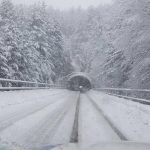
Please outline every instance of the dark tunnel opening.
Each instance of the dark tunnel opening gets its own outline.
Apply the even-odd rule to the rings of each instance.
[[[69,78],[67,85],[68,83],[68,89],[75,91],[78,91],[85,92],[91,89],[92,87],[91,82],[87,77],[80,75],[76,75],[71,77],[70,76],[70,80]]]

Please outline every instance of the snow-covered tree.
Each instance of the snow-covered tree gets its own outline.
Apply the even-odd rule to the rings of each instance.
[[[19,70],[19,61],[21,56],[19,46],[18,48],[18,43],[20,39],[19,38],[19,30],[16,23],[16,17],[14,7],[11,1],[9,0],[4,0],[1,2],[0,11],[0,18],[1,16],[0,25],[1,25],[0,27],[1,37],[3,42],[3,46],[0,48],[7,52],[7,64],[9,67],[9,69],[10,77],[16,79],[20,78],[21,74],[21,72]]]
[[[45,9],[45,5],[43,4],[39,4],[37,5],[36,5],[31,8],[31,13],[30,11],[31,16],[29,16],[29,25],[28,30],[30,35],[29,38],[31,50],[33,54],[33,61],[36,65],[35,68],[35,72],[38,72],[38,80],[44,82],[51,82],[51,77],[53,73],[52,66],[53,68],[53,65],[51,59],[51,46],[48,40],[48,33],[51,27],[48,16]]]
[[[0,47],[3,47],[1,48],[0,49],[0,78],[8,78],[9,76],[9,70],[7,58],[7,53],[5,49],[2,48],[4,47],[2,42],[0,42]]]
[[[123,51],[114,49],[112,49],[108,54],[107,58],[104,63],[103,67],[104,71],[105,80],[104,80],[106,85],[110,87],[122,87],[124,84],[128,79],[129,74],[131,69],[131,65],[130,67],[131,62],[127,62],[127,60],[125,56]]]
[[[0,41],[0,77],[15,79],[28,80],[44,82],[51,82],[59,77],[67,74],[71,68],[71,64],[68,63],[69,58],[64,49],[64,40],[59,25],[48,12],[44,3],[39,3],[34,5],[30,7],[18,6],[14,6],[11,0],[2,0],[0,7],[0,32],[1,36]]]

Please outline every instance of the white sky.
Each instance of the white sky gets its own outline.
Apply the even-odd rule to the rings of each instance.
[[[111,2],[113,0],[40,0],[41,1],[45,1],[47,5],[49,5],[53,6],[53,8],[62,10],[66,10],[70,8],[74,7],[76,8],[80,6],[81,7],[85,9],[86,8],[87,8],[92,5],[93,6],[98,6],[100,4],[106,4]],[[27,4],[32,4],[39,1],[39,0],[11,0],[14,2],[18,4],[24,4],[29,5]]]

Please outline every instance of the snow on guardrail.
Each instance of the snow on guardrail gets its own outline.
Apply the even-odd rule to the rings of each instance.
[[[109,93],[107,93],[107,94],[121,98],[122,98],[136,102],[143,104],[150,105],[150,100],[143,99],[139,98],[137,98],[126,96],[120,95]]]
[[[43,83],[36,82],[26,81],[18,80],[6,79],[0,78],[1,83],[2,82],[6,82],[17,83],[21,83],[34,84],[43,85],[47,85],[51,86],[53,84]]]
[[[128,91],[141,92],[150,92],[150,89],[134,89],[120,88],[94,88],[94,90],[99,90],[104,91],[108,90],[115,91]]]
[[[56,84],[41,83],[39,82],[26,81],[18,80],[6,79],[0,78],[0,80],[1,86],[3,82],[4,83],[8,83],[4,86],[2,86],[0,88],[0,91],[15,90],[28,90],[41,89],[56,88],[65,88],[64,86]],[[17,84],[21,84],[21,86],[11,86],[8,84],[12,83],[10,84],[14,83]]]
[[[150,105],[150,100],[148,100],[146,99],[133,97],[121,95],[119,94],[115,94],[112,92],[132,92],[130,93],[135,92],[150,92],[150,89],[134,89],[120,88],[94,88],[94,90],[102,91],[107,93],[107,94],[121,98],[122,98],[136,102],[148,105]]]

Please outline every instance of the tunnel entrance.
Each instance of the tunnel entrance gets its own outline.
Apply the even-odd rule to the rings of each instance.
[[[89,77],[86,76],[86,75],[79,73],[81,74],[75,74],[69,77],[67,84],[68,84],[67,87],[68,85],[68,89],[75,91],[78,91],[85,92],[91,89],[92,87],[91,81],[90,81]]]

